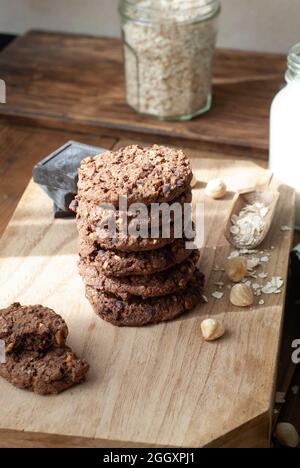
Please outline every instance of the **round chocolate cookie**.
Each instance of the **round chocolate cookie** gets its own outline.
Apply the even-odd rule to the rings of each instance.
[[[101,272],[107,276],[121,277],[131,275],[149,275],[166,270],[176,265],[181,263],[191,255],[191,250],[186,249],[186,239],[175,239],[173,243],[160,249],[142,252],[133,252],[129,253],[111,250],[94,250],[83,257],[86,263],[97,268]]]
[[[188,284],[186,288],[175,294],[156,298],[143,299],[136,297],[132,297],[125,301],[119,299],[115,296],[111,294],[102,292],[90,286],[86,286],[86,296],[92,305],[95,312],[103,319],[117,326],[139,326],[171,320],[184,313],[192,309],[198,304],[203,302],[202,294],[202,290],[204,283],[204,277],[201,273],[197,271],[194,276],[192,281]]]
[[[192,278],[197,267],[197,263],[199,259],[199,251],[192,251],[190,256],[181,264],[163,272],[157,273],[152,275],[142,276],[108,277],[103,274],[96,267],[86,263],[82,258],[79,263],[79,271],[86,284],[94,287],[101,291],[112,294],[126,300],[131,296],[139,296],[145,298],[163,296],[171,294],[185,288],[188,283]]]
[[[85,256],[100,248],[117,250],[125,252],[136,252],[147,251],[161,248],[174,242],[174,230],[172,224],[170,228],[170,236],[153,238],[149,236],[148,238],[119,234],[118,231],[113,239],[108,231],[107,236],[105,232],[99,232],[96,226],[90,226],[85,222],[81,220],[77,220],[77,226],[79,237],[79,253],[83,256]]]
[[[87,158],[82,161],[79,171],[78,190],[78,200],[94,201],[98,203],[110,203],[115,206],[119,206],[119,196],[126,196],[128,205],[137,201],[148,205],[155,202],[169,202],[187,190],[192,179],[192,172],[188,158],[181,150],[155,145],[151,147],[143,147],[136,145],[131,145],[115,151],[108,151],[96,156]]]
[[[77,216],[77,220],[87,224],[91,227],[108,224],[113,221],[120,228],[125,222],[128,227],[133,224],[146,227],[155,226],[161,226],[163,221],[168,222],[169,218],[171,222],[175,219],[182,219],[184,211],[184,205],[192,202],[192,194],[191,189],[189,189],[164,207],[160,212],[156,206],[152,211],[149,206],[143,205],[142,210],[139,206],[140,204],[129,206],[127,210],[122,211],[117,209],[112,206],[109,208],[104,204],[82,200],[77,200],[76,206],[74,209]]]

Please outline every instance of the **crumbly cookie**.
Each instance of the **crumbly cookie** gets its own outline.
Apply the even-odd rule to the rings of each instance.
[[[110,203],[117,207],[119,203],[119,196],[126,196],[128,204],[139,202],[149,204],[156,202],[169,202],[187,190],[193,177],[189,161],[185,154],[180,150],[156,145],[144,148],[137,145],[131,145],[115,151],[108,151],[94,157],[87,158],[82,162],[79,170],[78,191],[79,199],[101,203]]]
[[[112,206],[110,208],[103,204],[77,199],[77,203],[73,204],[73,209],[76,213],[77,220],[84,222],[91,227],[95,227],[101,225],[109,225],[112,221],[120,228],[125,222],[127,226],[135,224],[136,225],[148,227],[149,226],[161,226],[164,218],[168,223],[168,212],[163,219],[162,211],[152,212],[149,207],[143,205],[144,211],[140,211],[139,204],[129,206],[127,210],[120,211]],[[184,205],[192,202],[192,194],[191,189],[189,189],[171,202],[167,207],[174,205],[174,210],[170,210],[170,222],[178,218],[182,218],[184,211]]]
[[[17,353],[7,354],[6,359],[6,363],[0,365],[0,376],[18,388],[30,390],[41,395],[56,394],[61,392],[83,381],[89,368],[87,362],[78,358],[69,347],[53,347],[46,351],[25,351],[22,353]]]
[[[203,302],[202,295],[202,290],[204,283],[204,277],[198,270],[187,287],[176,294],[155,298],[142,299],[134,296],[125,301],[119,299],[115,296],[111,294],[102,292],[90,286],[86,286],[86,295],[96,313],[103,319],[117,326],[139,326],[171,320],[184,313],[192,309],[198,304]]]
[[[120,277],[132,275],[149,275],[166,270],[176,265],[181,263],[191,255],[191,250],[186,249],[186,239],[175,239],[173,243],[162,248],[150,251],[140,252],[123,252],[112,250],[93,250],[83,257],[86,263],[97,268],[101,272],[107,276],[111,276]]]
[[[86,263],[82,258],[79,263],[79,271],[84,280],[87,285],[95,287],[100,291],[113,294],[125,300],[132,296],[139,296],[145,298],[163,296],[178,292],[179,290],[184,289],[193,276],[196,269],[199,258],[199,251],[192,251],[191,255],[181,264],[174,267],[166,271],[146,276],[107,277],[102,273],[96,267]]]
[[[79,251],[80,255],[85,256],[97,249],[102,248],[111,250],[112,249],[127,252],[136,252],[147,251],[161,248],[174,242],[174,229],[172,223],[170,227],[170,236],[161,238],[162,234],[160,231],[160,237],[154,238],[151,237],[151,230],[148,238],[140,237],[133,235],[124,235],[117,232],[115,238],[112,238],[109,233],[101,233],[101,236],[96,226],[91,226],[79,219],[77,223],[79,247]]]
[[[25,350],[32,350],[37,351],[46,349],[53,345],[60,346],[64,346],[68,333],[68,329],[64,320],[52,310],[41,305],[29,306],[23,306],[19,303],[15,303],[7,308],[0,310],[0,339],[4,339],[7,353],[18,352]]]

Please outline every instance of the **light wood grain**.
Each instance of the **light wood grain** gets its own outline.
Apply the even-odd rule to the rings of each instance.
[[[45,126],[87,132],[105,131],[109,134],[120,136],[132,135],[141,135],[143,139],[168,142],[171,137],[173,142],[184,146],[225,148],[230,148],[231,154],[268,158],[269,121],[269,112],[272,99],[284,81],[284,74],[286,67],[286,57],[282,55],[256,53],[243,51],[217,50],[214,73],[213,105],[210,112],[190,122],[162,122],[157,119],[136,114],[125,102],[122,43],[119,39],[81,36],[60,33],[34,32],[28,33],[7,47],[0,56],[0,75],[7,83],[7,104],[0,108],[1,115],[39,126]]]
[[[77,238],[74,220],[53,220],[51,202],[37,186],[30,183],[0,243],[0,306],[5,306],[17,299],[25,304],[40,303],[53,308],[67,320],[70,330],[70,344],[76,352],[90,362],[91,370],[86,383],[58,396],[42,397],[13,388],[5,380],[0,381],[1,429],[0,445],[8,446],[14,432],[18,433],[18,444],[23,444],[33,433],[41,445],[55,445],[55,434],[60,444],[101,445],[103,440],[109,446],[144,445],[148,446],[197,447],[209,445],[233,446],[238,438],[240,446],[267,446],[281,329],[283,314],[284,294],[268,298],[264,307],[255,306],[248,310],[233,309],[227,297],[219,303],[210,297],[214,281],[218,281],[220,273],[211,272],[216,263],[221,265],[231,249],[223,237],[222,224],[233,194],[218,202],[205,198],[202,188],[207,180],[215,176],[222,176],[231,192],[245,186],[255,185],[263,170],[251,163],[240,161],[223,161],[219,163],[212,160],[192,159],[194,171],[200,182],[194,191],[195,200],[205,200],[205,246],[201,255],[201,265],[207,277],[207,294],[209,303],[173,322],[139,329],[119,329],[100,320],[92,311],[84,296],[82,283],[76,269]],[[289,250],[292,240],[292,232],[280,233],[279,225],[291,223],[294,203],[293,190],[280,185],[281,198],[277,210],[276,218],[265,245],[274,245],[276,249],[268,266],[269,272],[286,277]],[[212,315],[218,317],[228,330],[224,339],[214,343],[205,343],[201,337],[200,323],[203,318]],[[241,438],[240,427],[249,427]]]

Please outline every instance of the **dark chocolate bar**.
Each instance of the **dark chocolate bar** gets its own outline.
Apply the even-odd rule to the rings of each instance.
[[[59,148],[37,164],[33,169],[33,180],[41,186],[41,187],[54,202],[54,212],[56,217],[66,217],[74,215],[69,209],[69,205],[74,198],[77,192],[77,171],[80,164],[83,159],[89,156],[93,156],[107,150],[103,148],[92,146],[69,140],[66,144]]]

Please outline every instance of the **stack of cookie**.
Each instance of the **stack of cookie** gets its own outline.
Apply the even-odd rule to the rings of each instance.
[[[138,326],[172,319],[192,308],[201,301],[204,278],[198,269],[199,251],[186,248],[186,240],[183,236],[182,210],[180,217],[180,236],[175,228],[176,216],[170,216],[169,230],[165,228],[164,216],[153,218],[153,204],[164,203],[170,205],[176,202],[177,208],[191,202],[191,187],[192,173],[189,162],[182,151],[155,145],[149,149],[134,145],[85,159],[79,169],[78,192],[74,206],[76,211],[79,236],[79,269],[86,285],[86,295],[97,314],[105,320],[120,326]],[[133,226],[137,229],[133,235],[128,226]],[[141,203],[144,210],[143,217],[136,215],[141,213]],[[111,226],[115,228],[112,234]]]

